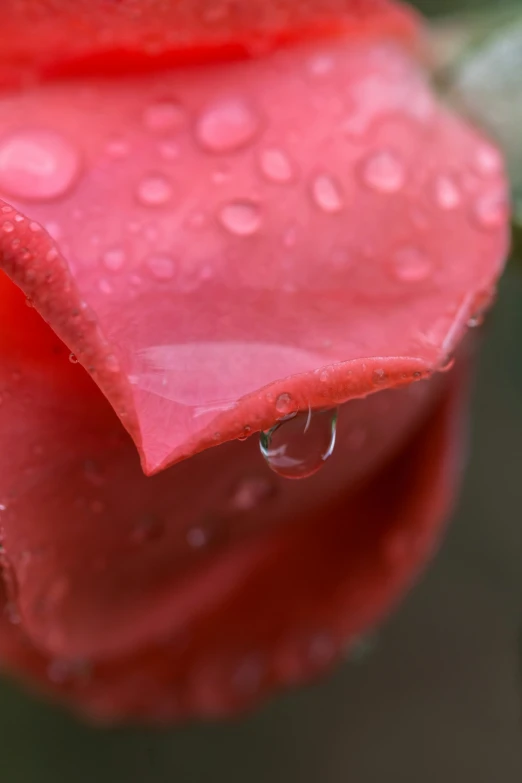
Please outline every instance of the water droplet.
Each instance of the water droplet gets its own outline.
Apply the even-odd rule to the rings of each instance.
[[[259,119],[244,102],[240,100],[229,99],[216,103],[208,108],[199,118],[196,129],[196,135],[199,142],[204,148],[213,153],[223,153],[235,150],[249,143],[257,132],[259,125]]]
[[[125,251],[121,248],[114,248],[106,251],[102,258],[104,266],[111,271],[118,271],[122,269],[125,263],[126,259]]]
[[[372,374],[372,378],[375,385],[381,385],[386,383],[388,379],[388,376],[384,369],[380,368],[375,370]]]
[[[334,70],[335,62],[332,56],[326,53],[320,53],[313,56],[308,63],[308,69],[311,75],[319,77],[328,75]]]
[[[15,227],[13,223],[10,221],[5,221],[2,225],[2,230],[6,233],[11,233],[13,232]]]
[[[455,181],[450,176],[440,175],[435,182],[435,194],[436,200],[441,209],[448,210],[455,210],[461,203],[461,193]]]
[[[314,180],[312,189],[314,201],[320,209],[328,213],[335,213],[341,211],[344,205],[343,199],[338,185],[330,176],[324,175],[320,175]]]
[[[508,208],[504,193],[497,192],[488,194],[479,198],[475,204],[474,213],[476,219],[480,227],[490,231],[501,227],[508,221]]]
[[[159,147],[159,152],[162,158],[167,161],[171,161],[175,160],[179,158],[181,154],[181,150],[179,144],[173,141],[169,140],[161,143]]]
[[[267,432],[261,433],[260,440],[261,451],[270,468],[280,476],[291,479],[302,479],[313,475],[319,470],[333,453],[335,447],[338,409],[331,409],[323,411],[310,411],[279,423]]]
[[[208,531],[203,526],[194,526],[187,531],[186,538],[188,545],[193,549],[203,549],[209,543],[210,537]]]
[[[147,514],[141,517],[131,532],[131,543],[138,545],[142,545],[160,540],[165,535],[165,525],[155,514]]]
[[[432,273],[433,269],[431,261],[425,253],[414,247],[404,247],[395,252],[392,259],[392,271],[395,278],[401,281],[414,283],[426,280]]]
[[[271,181],[279,183],[287,183],[291,181],[293,177],[293,170],[291,162],[286,153],[279,149],[275,148],[270,148],[263,151],[261,155],[261,168],[265,176]]]
[[[273,496],[275,489],[274,485],[265,477],[260,476],[244,478],[233,490],[228,504],[231,511],[235,512],[244,513],[254,510],[267,499]]]
[[[372,155],[365,161],[362,172],[364,183],[369,187],[382,193],[394,193],[400,191],[404,184],[405,178],[405,174],[403,166],[397,156],[388,151],[382,151]]]
[[[78,364],[79,362],[79,361],[75,355],[76,354],[70,353],[69,357],[69,361],[73,364]]]
[[[130,152],[130,147],[129,143],[122,139],[112,139],[107,143],[106,150],[107,154],[112,157],[116,159],[122,159],[128,156]]]
[[[298,409],[298,403],[290,394],[286,393],[282,393],[277,398],[275,407],[277,412],[285,417],[296,413]]]
[[[171,199],[172,193],[172,189],[171,184],[167,178],[161,175],[152,175],[143,179],[139,184],[137,194],[138,200],[145,206],[160,206],[165,204]]]
[[[248,201],[237,201],[226,204],[222,207],[219,214],[220,221],[224,228],[235,235],[244,237],[251,236],[258,232],[261,226],[261,214],[259,208],[255,203]]]
[[[152,104],[146,108],[143,117],[144,124],[149,130],[159,133],[172,131],[182,126],[185,120],[185,111],[181,105],[172,101],[159,101]]]
[[[173,278],[175,271],[175,262],[170,256],[158,254],[155,254],[148,257],[147,262],[147,266],[154,277],[158,280],[163,281],[167,281]]]
[[[480,147],[476,155],[475,162],[475,169],[481,174],[485,176],[496,174],[500,172],[503,166],[502,157],[499,151],[495,148],[489,145],[485,145]]]
[[[64,137],[54,132],[45,130],[25,130],[11,134],[0,140],[0,190],[6,191],[13,196],[28,200],[45,201],[54,199],[63,195],[69,190],[77,178],[80,166],[79,153]]]
[[[470,317],[467,323],[468,328],[475,328],[479,327],[484,323],[485,317],[485,312],[482,311],[477,313]]]
[[[98,285],[99,289],[103,294],[108,295],[112,294],[113,293],[113,289],[112,285],[105,279],[103,278],[99,280]]]

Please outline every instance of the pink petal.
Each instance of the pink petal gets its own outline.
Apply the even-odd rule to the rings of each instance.
[[[140,79],[53,85],[2,97],[0,129],[0,193],[16,211],[1,213],[0,238],[3,266],[99,384],[137,444],[148,474],[205,448],[269,426],[282,415],[281,394],[294,408],[325,407],[400,384],[444,366],[474,314],[490,300],[507,248],[506,187],[499,154],[478,134],[435,105],[422,76],[406,55],[390,44],[330,44],[282,51],[257,61],[174,71]]]

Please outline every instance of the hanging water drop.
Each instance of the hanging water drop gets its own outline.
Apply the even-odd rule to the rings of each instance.
[[[338,413],[338,408],[316,411],[309,410],[308,414],[300,414],[279,423],[260,435],[260,450],[272,471],[285,478],[302,479],[311,476],[317,472],[332,455],[335,447]]]

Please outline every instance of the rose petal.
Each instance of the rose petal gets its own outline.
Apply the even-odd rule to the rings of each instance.
[[[436,546],[460,474],[461,373],[443,378],[449,392],[391,465],[382,463],[390,448],[428,405],[434,382],[353,402],[342,410],[347,421],[336,466],[302,485],[278,483],[249,510],[235,510],[220,503],[230,478],[268,480],[251,457],[247,443],[220,447],[148,480],[139,475],[128,441],[117,444],[118,424],[104,433],[88,431],[103,421],[92,399],[84,395],[85,420],[59,414],[65,398],[36,394],[32,385],[24,390],[36,412],[26,434],[34,432],[37,419],[53,436],[41,442],[46,430],[36,433],[20,464],[22,448],[14,448],[11,461],[4,458],[1,469],[15,488],[2,515],[7,583],[11,590],[0,629],[0,658],[8,665],[100,719],[143,718],[162,720],[195,715],[217,715],[245,708],[281,684],[297,683],[318,675],[342,656],[352,641],[379,621],[410,583]],[[191,495],[197,516],[205,502],[222,513],[214,538],[200,553],[187,554],[186,525],[206,524],[191,515],[181,495]],[[357,465],[370,457],[382,467],[354,493]],[[10,397],[2,428],[15,418],[21,403]],[[366,440],[360,436],[349,445],[355,422],[366,429]],[[209,482],[208,496],[201,501],[200,477],[204,474]],[[315,503],[330,493],[331,505],[318,511]],[[260,535],[268,515],[278,527]],[[296,515],[283,526],[279,523],[290,507]],[[86,453],[97,459],[81,467]],[[45,453],[36,451],[33,444],[45,444]],[[104,446],[112,442],[112,449],[105,458]],[[163,613],[163,627],[158,627],[158,613]],[[416,412],[404,416],[408,405]]]
[[[0,263],[97,381],[138,445],[145,470],[151,473],[204,448],[270,426],[291,408],[325,407],[400,384],[445,365],[472,317],[489,301],[507,249],[506,187],[500,157],[485,140],[434,103],[421,75],[408,57],[392,45],[362,43],[351,48],[331,42],[320,47],[298,47],[252,62],[223,64],[217,69],[183,69],[134,80],[52,85],[2,99],[0,127],[0,193],[17,211],[0,213]]]
[[[331,35],[355,38],[389,36],[411,43],[417,40],[418,24],[412,11],[387,0],[272,0],[238,0],[217,3],[213,0],[179,0],[167,3],[162,0],[108,3],[104,0],[42,0],[3,0],[1,12],[0,84],[19,84],[36,76],[47,78],[97,73],[103,76],[158,69],[186,63],[254,56],[278,46],[302,39]]]
[[[38,646],[57,655],[74,657],[118,655],[179,631],[223,601],[267,558],[260,537],[291,522],[300,530],[329,503],[346,494],[392,455],[426,416],[445,383],[445,377],[400,391],[385,392],[344,406],[339,424],[337,449],[326,470],[302,484],[275,477],[264,464],[255,437],[244,443],[230,443],[192,458],[152,478],[144,477],[133,445],[110,406],[83,370],[67,361],[67,349],[25,304],[19,290],[5,278],[0,294],[9,314],[8,333],[20,336],[3,344],[0,371],[0,429],[5,445],[0,456],[0,504],[5,570],[11,595],[27,633]]]

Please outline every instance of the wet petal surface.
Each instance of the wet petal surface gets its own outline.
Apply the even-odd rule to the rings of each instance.
[[[288,394],[300,410],[334,404],[422,376],[445,364],[471,317],[489,300],[506,252],[507,206],[501,159],[486,141],[435,105],[421,75],[407,57],[392,45],[362,43],[351,47],[330,42],[320,49],[306,46],[279,52],[258,61],[222,65],[218,70],[188,69],[127,81],[53,85],[3,99],[0,135],[0,193],[13,210],[1,213],[0,240],[5,268],[101,386],[140,448],[143,466],[149,473],[214,444],[272,426],[280,417],[276,401]]]

